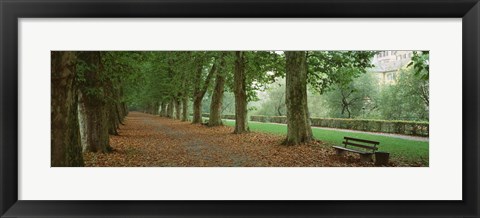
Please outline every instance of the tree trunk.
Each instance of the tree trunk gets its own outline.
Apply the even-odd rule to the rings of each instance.
[[[128,105],[127,106],[126,102],[122,102],[122,106],[124,113],[124,117],[126,117],[127,116],[129,112]]]
[[[172,118],[173,120],[174,116],[173,118],[174,110],[174,103],[173,99],[168,103],[167,110],[167,116],[168,118]]]
[[[218,126],[222,125],[221,115],[223,100],[224,91],[225,79],[225,75],[224,70],[225,61],[224,59],[225,53],[222,53],[219,70],[217,73],[215,81],[215,87],[213,91],[210,107],[209,120],[208,125],[211,126]]]
[[[117,119],[117,113],[116,115],[115,105],[113,104],[112,103],[109,107],[109,134],[112,135],[118,135],[118,131],[117,130],[119,126],[119,123]],[[80,108],[80,105],[79,106]]]
[[[193,118],[192,123],[197,124],[202,122],[201,110],[202,106],[202,99],[200,98],[196,98],[194,99],[193,108]]]
[[[235,128],[234,133],[239,134],[249,132],[247,114],[247,101],[246,86],[245,63],[244,51],[236,51],[235,54],[236,58],[235,58],[234,81],[235,108]]]
[[[164,100],[163,102],[162,100],[161,104],[160,108],[161,106],[160,116],[162,117],[166,117],[167,115],[167,105]]]
[[[175,119],[180,120],[181,118],[181,101],[179,99],[175,99],[174,101],[175,111]]]
[[[51,167],[73,167],[84,166],[82,151],[80,140],[77,111],[77,93],[75,80],[76,72],[76,57],[74,52],[56,52],[52,51],[51,54]]]
[[[125,117],[122,113],[121,105],[117,103],[114,103],[114,105],[116,112],[118,123],[123,125],[123,118]]]
[[[183,97],[182,100],[182,121],[187,121],[189,120],[188,107],[188,97]]]
[[[79,90],[79,117],[81,125],[81,134],[82,150],[85,152],[106,152],[110,150],[109,141],[109,133],[108,110],[105,93],[104,83],[101,78],[102,77],[101,56],[100,52],[85,52],[78,56],[89,65],[89,69],[84,71],[85,77],[85,82],[83,82]],[[118,109],[116,105],[115,106],[117,117],[121,123],[121,118],[118,117]]]
[[[286,96],[287,118],[287,137],[284,144],[290,145],[294,145],[312,140],[312,133],[308,111],[307,96],[307,81],[306,58],[306,53],[302,51],[285,51],[286,61]]]

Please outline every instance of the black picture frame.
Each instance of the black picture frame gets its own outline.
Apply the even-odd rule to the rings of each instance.
[[[0,165],[0,211],[1,217],[173,217],[234,217],[295,217],[305,216],[332,217],[427,217],[479,217],[479,151],[478,147],[479,131],[479,58],[480,5],[477,0],[279,0],[145,0],[141,1],[129,0],[124,1],[64,0],[0,0],[1,32],[0,117]],[[19,201],[17,192],[18,188],[18,70],[18,18],[63,18],[65,17],[95,18],[172,17],[212,17],[217,18],[234,17],[283,18],[306,17],[343,17],[396,18],[400,17],[413,18],[462,18],[463,50],[462,74],[463,124],[463,201],[457,201]]]

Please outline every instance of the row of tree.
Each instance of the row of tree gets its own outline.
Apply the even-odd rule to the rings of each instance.
[[[248,103],[257,99],[256,90],[263,90],[277,78],[282,77],[286,79],[285,99],[286,111],[288,118],[288,131],[285,144],[296,144],[306,142],[312,139],[307,102],[307,85],[321,94],[337,84],[347,84],[371,67],[370,60],[375,52],[363,51],[288,51],[284,52],[272,51],[181,51],[177,52],[146,52],[141,75],[143,81],[129,88],[131,92],[129,100],[135,109],[141,109],[153,114],[187,121],[189,115],[188,111],[189,101],[193,102],[193,116],[192,123],[202,123],[202,102],[207,92],[210,93],[210,102],[208,126],[215,126],[222,125],[221,114],[224,94],[225,90],[234,94],[235,110],[235,124],[234,133],[241,133],[248,132]]]
[[[134,68],[121,60],[131,60],[135,57],[126,52],[101,52],[97,51],[87,52],[59,51],[51,51],[51,166],[84,166],[83,152],[107,152],[112,150],[109,144],[109,134],[118,134],[117,129],[128,112],[127,104],[124,98],[124,92],[123,88],[125,75]]]
[[[111,149],[108,143],[109,134],[118,134],[117,129],[128,112],[128,108],[146,111],[150,113],[185,121],[189,121],[189,112],[193,111],[192,123],[202,123],[202,103],[207,92],[210,93],[209,117],[208,126],[222,125],[221,116],[225,91],[234,93],[235,117],[234,134],[248,133],[248,103],[257,99],[256,91],[264,89],[280,77],[285,79],[285,90],[284,94],[288,124],[288,132],[284,144],[293,145],[312,140],[308,102],[307,87],[321,94],[340,86],[346,86],[372,66],[370,62],[375,52],[367,51],[190,51],[146,51],[142,52],[124,51],[115,51],[101,52],[97,51],[79,52],[62,51],[52,53],[52,109],[52,166],[83,166],[82,152],[107,152]],[[194,105],[190,111],[189,105]]]

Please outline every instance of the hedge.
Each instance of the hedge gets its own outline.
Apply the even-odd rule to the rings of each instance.
[[[311,125],[313,126],[335,128],[357,130],[361,131],[378,132],[399,134],[419,136],[429,136],[429,122],[400,121],[380,120],[356,119],[326,118],[311,118]],[[251,121],[263,122],[280,123],[287,124],[286,116],[260,116],[250,116]]]
[[[235,119],[235,115],[233,114],[224,114],[226,115],[222,115],[221,118],[224,119]],[[207,118],[209,118],[209,113],[202,113],[202,115],[201,113],[202,117]],[[190,115],[193,116],[193,114]]]

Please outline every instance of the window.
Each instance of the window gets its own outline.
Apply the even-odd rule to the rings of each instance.
[[[387,81],[389,82],[393,82],[395,79],[395,74],[393,71],[392,73],[388,73],[387,76]]]

